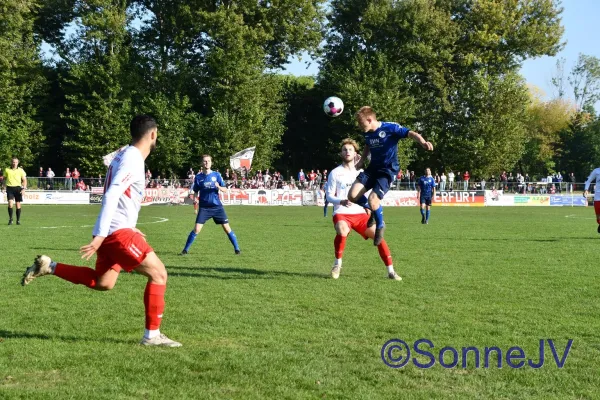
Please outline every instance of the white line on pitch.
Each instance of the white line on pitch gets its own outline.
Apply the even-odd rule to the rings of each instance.
[[[83,228],[94,227],[94,225],[84,225],[80,226],[53,226],[45,227],[47,226],[39,227],[37,228],[44,229],[49,229],[70,228]],[[141,225],[152,224],[161,223],[169,221],[169,219],[168,218],[156,217],[148,217],[158,219],[158,221],[146,222],[137,223],[137,225]]]

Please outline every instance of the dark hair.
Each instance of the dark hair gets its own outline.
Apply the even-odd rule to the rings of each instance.
[[[152,117],[148,115],[136,115],[132,120],[130,124],[130,131],[132,138],[133,142],[137,142],[149,131],[157,127],[156,120]]]

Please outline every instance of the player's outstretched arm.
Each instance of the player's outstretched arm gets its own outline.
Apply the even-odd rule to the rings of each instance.
[[[329,175],[327,183],[325,187],[325,190],[327,201],[335,205],[340,205],[347,206],[349,205],[349,201],[340,197],[336,197],[336,181],[332,171]]]
[[[431,151],[433,150],[433,146],[431,142],[427,141],[418,133],[413,131],[409,131],[408,136],[408,137],[412,138],[415,142],[419,143],[425,150]]]

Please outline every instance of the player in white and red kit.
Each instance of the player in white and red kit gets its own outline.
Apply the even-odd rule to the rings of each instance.
[[[590,186],[593,182],[595,186],[594,191],[595,191],[594,198],[594,207],[598,226],[597,230],[600,234],[600,185],[599,187],[600,181],[600,168],[595,168],[591,173],[587,179],[585,183],[585,188],[583,196],[587,198],[589,191]]]
[[[93,231],[93,241],[79,249],[83,259],[89,260],[93,254],[97,252],[96,269],[56,263],[47,256],[41,255],[34,260],[34,264],[25,271],[22,280],[24,287],[37,277],[52,274],[75,284],[81,284],[95,290],[109,290],[113,288],[122,269],[128,272],[135,271],[146,276],[148,280],[144,294],[145,316],[145,334],[140,344],[173,347],[178,347],[182,345],[170,339],[159,331],[165,305],[164,297],[167,280],[167,273],[165,267],[136,226],[145,186],[144,161],[156,146],[157,134],[157,123],[151,116],[139,115],[131,121],[130,128],[132,139],[131,145],[115,155],[107,171],[102,206]]]
[[[368,211],[363,207],[348,201],[348,193],[359,173],[355,167],[355,157],[359,149],[358,144],[353,139],[345,139],[341,145],[342,164],[331,171],[325,189],[327,200],[334,205],[333,221],[337,235],[334,241],[335,259],[331,273],[333,279],[338,279],[341,271],[343,254],[347,237],[351,230],[355,230],[365,239],[373,239],[375,235],[375,226],[367,227],[369,216]],[[403,280],[394,270],[392,259],[389,248],[383,238],[381,243],[377,246],[380,256],[387,268],[389,278],[395,280]]]

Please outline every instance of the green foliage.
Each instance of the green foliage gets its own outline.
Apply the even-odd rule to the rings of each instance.
[[[38,105],[37,99],[45,94],[45,82],[42,72],[39,50],[40,42],[34,37],[33,30],[36,2],[29,0],[4,0],[0,4],[0,77],[0,164],[7,164],[11,156],[18,156],[22,165],[27,167],[33,163],[38,154],[43,139],[41,124],[36,117]]]

